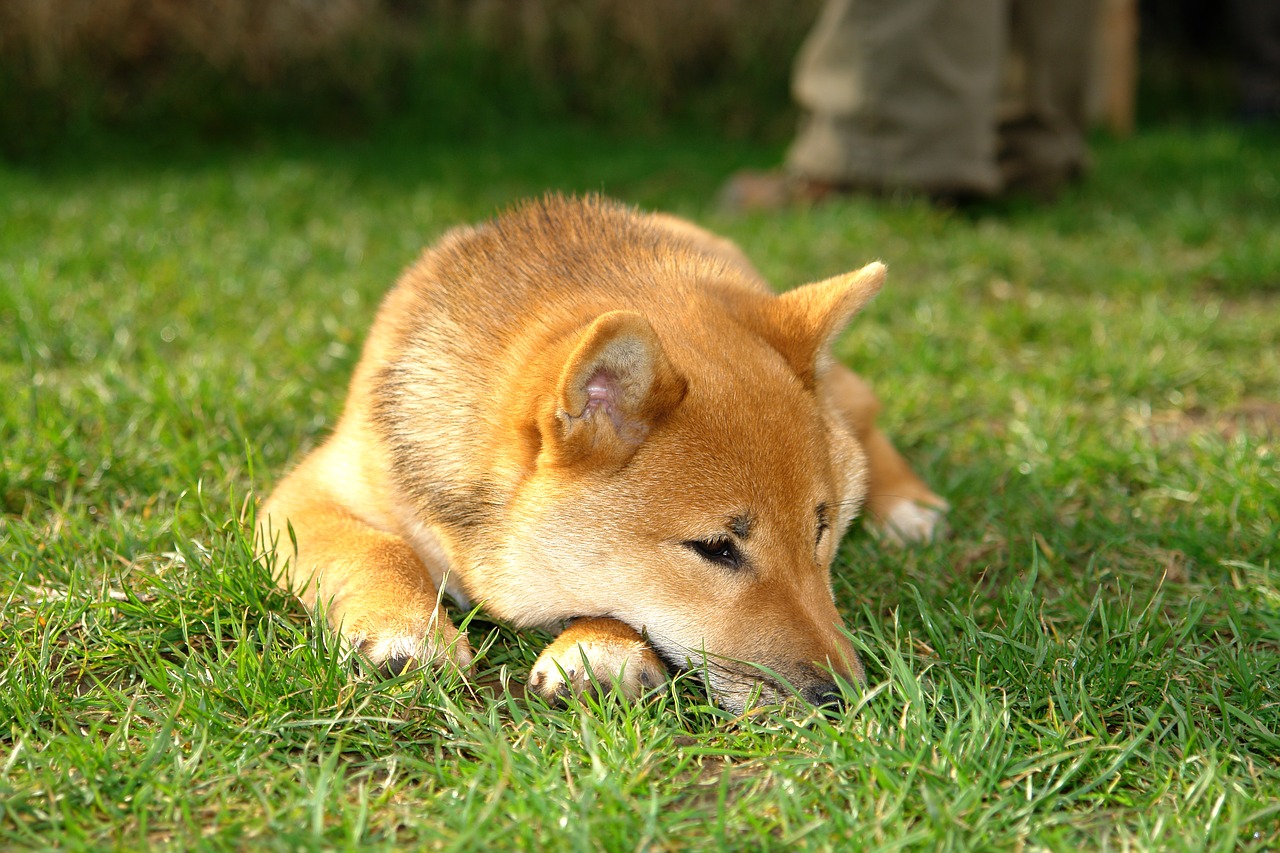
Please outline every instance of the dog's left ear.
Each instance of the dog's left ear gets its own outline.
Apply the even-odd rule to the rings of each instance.
[[[787,360],[806,387],[812,389],[831,362],[830,347],[855,314],[865,306],[880,290],[885,277],[885,266],[879,262],[872,262],[859,270],[800,287],[780,295],[771,307],[769,341]]]
[[[681,402],[687,389],[686,381],[673,367],[652,327],[642,315],[629,311],[611,311],[600,316],[582,331],[560,373],[556,395],[556,410],[543,424],[543,438],[559,463],[606,465],[625,464],[653,427]]]

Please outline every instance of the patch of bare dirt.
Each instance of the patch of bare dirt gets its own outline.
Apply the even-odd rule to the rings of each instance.
[[[1162,442],[1181,441],[1198,434],[1215,434],[1227,440],[1232,440],[1242,434],[1250,437],[1267,440],[1280,439],[1280,401],[1256,399],[1244,401],[1236,406],[1216,411],[1197,407],[1186,410],[1169,410],[1152,414],[1149,426],[1156,439]]]

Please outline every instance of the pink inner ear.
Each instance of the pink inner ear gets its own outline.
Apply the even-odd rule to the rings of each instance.
[[[606,371],[602,369],[596,371],[588,381],[585,387],[587,394],[587,402],[583,413],[584,415],[594,410],[603,408],[611,417],[615,416],[616,405],[620,395],[620,390],[614,377]]]

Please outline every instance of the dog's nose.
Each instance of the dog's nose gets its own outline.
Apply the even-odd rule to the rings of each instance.
[[[836,683],[830,681],[814,683],[804,688],[801,692],[802,697],[813,706],[829,706],[838,709],[843,708],[843,698]]]

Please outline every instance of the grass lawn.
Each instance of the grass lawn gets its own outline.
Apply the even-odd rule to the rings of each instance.
[[[812,210],[731,219],[713,210],[714,189],[733,168],[774,163],[778,150],[689,134],[635,140],[568,126],[448,144],[395,137],[351,142],[294,141],[160,153],[124,142],[0,173],[0,847],[406,847],[537,850],[964,848],[1275,849],[1280,843],[1280,194],[1276,137],[1227,127],[1149,130],[1128,141],[1098,141],[1093,178],[1051,206],[1008,204],[960,214],[905,200],[852,200]],[[548,188],[597,191],[690,216],[736,239],[780,287],[885,259],[891,282],[837,349],[882,392],[891,434],[954,508],[947,541],[903,552],[885,550],[855,524],[836,565],[836,594],[867,660],[869,683],[841,716],[767,711],[736,719],[713,708],[691,678],[637,708],[607,700],[559,711],[519,697],[518,686],[547,636],[515,633],[477,613],[469,615],[480,685],[420,677],[362,678],[255,562],[244,524],[285,466],[326,434],[378,299],[424,244],[447,228]]]

